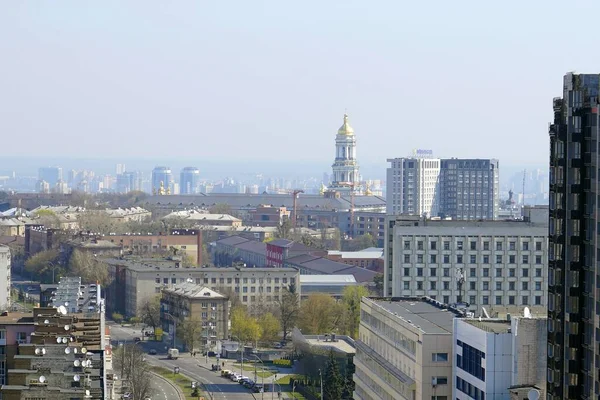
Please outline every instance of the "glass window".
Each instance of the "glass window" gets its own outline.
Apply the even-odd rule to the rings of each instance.
[[[423,277],[423,268],[417,268],[417,276],[421,277],[422,275]]]
[[[495,269],[496,273],[496,277],[502,277],[502,270],[501,268],[497,268]]]
[[[498,251],[502,251],[502,242],[496,242],[496,250]]]
[[[432,353],[432,362],[447,362],[448,360],[448,353]]]
[[[498,305],[502,305],[502,296],[496,296],[495,300],[495,304]]]
[[[502,255],[496,255],[496,264],[502,264],[503,260],[502,262]]]
[[[516,242],[512,241],[510,242],[509,243],[509,250],[511,251],[515,251],[516,249]]]
[[[524,251],[528,251],[529,249],[529,243],[528,241],[524,241],[522,245],[522,250]]]
[[[406,276],[410,276],[410,268],[404,268],[403,271],[403,275]]]
[[[436,250],[437,246],[437,242],[436,241],[432,241],[431,243],[430,241],[430,249],[432,250]]]
[[[404,290],[410,290],[410,281],[405,281],[403,282]]]
[[[463,256],[461,255],[457,255],[457,262],[458,264],[462,264],[463,262]]]
[[[410,255],[408,254],[404,254],[404,263],[410,263]]]
[[[489,251],[490,249],[490,242],[487,242],[487,241],[483,243],[483,250],[485,251]]]
[[[471,264],[475,264],[476,262],[476,255],[470,255],[470,262]]]
[[[475,241],[471,241],[470,244],[470,250],[476,250],[477,248],[477,242]]]

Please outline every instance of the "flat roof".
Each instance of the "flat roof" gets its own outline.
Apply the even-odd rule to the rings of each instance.
[[[329,341],[326,342],[324,336],[320,336],[320,339],[312,336],[305,336],[306,341],[312,346],[316,346],[320,347],[329,348],[333,347],[345,353],[350,354],[356,354],[356,349],[344,340],[342,339],[337,339],[335,342]]]
[[[478,319],[462,319],[462,321],[480,329],[487,332],[494,333],[509,333],[511,329],[511,322],[506,320]]]
[[[144,259],[136,259],[104,258],[101,260],[110,265],[123,266],[137,272],[154,272],[158,271],[185,272],[230,272],[235,271],[248,273],[249,272],[283,272],[298,273],[297,269],[289,267],[280,268],[276,267],[258,267],[256,268],[250,267],[185,267],[181,266],[177,268],[175,266],[176,261],[172,260]]]
[[[384,249],[382,248],[369,248],[358,251],[342,251],[332,250],[328,251],[328,255],[339,255],[343,259],[351,259],[355,258],[370,259],[376,259],[383,258],[384,254],[383,255]]]
[[[387,299],[377,298],[367,298],[362,301],[370,301],[375,305],[392,314],[397,318],[405,321],[421,330],[426,334],[452,334],[454,318],[462,316],[458,312],[443,305],[437,305],[432,301],[425,300],[425,298],[391,298]]]
[[[34,320],[33,317],[33,313],[12,312],[8,312],[7,315],[0,316],[0,325],[33,325]]]
[[[353,275],[300,275],[300,283],[303,284],[355,284],[358,283]]]

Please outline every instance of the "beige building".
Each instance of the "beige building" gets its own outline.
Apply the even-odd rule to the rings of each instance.
[[[299,295],[299,271],[293,268],[281,268],[211,267],[204,268],[190,267],[183,267],[181,261],[176,260],[158,259],[125,258],[103,260],[108,264],[111,283],[107,289],[107,304],[111,313],[117,311],[128,316],[136,315],[140,306],[145,299],[158,295],[165,289],[172,288],[176,285],[191,282],[225,294],[231,293],[238,296],[242,303],[250,307],[254,305],[272,303],[280,299],[281,293],[291,285],[294,285]]]
[[[228,226],[233,228],[242,226],[242,220],[227,214],[216,214],[206,213],[200,210],[185,210],[181,211],[175,211],[165,216],[164,219],[182,219],[195,226],[205,225],[216,226]]]
[[[229,298],[203,285],[188,281],[184,283],[162,290],[161,307],[161,321],[165,332],[174,333],[174,318],[178,326],[188,319],[196,319],[201,322],[202,332],[200,333],[201,339],[199,343],[200,347],[192,350],[216,351],[217,341],[229,338]],[[178,334],[178,339],[182,336]]]
[[[356,343],[356,354],[354,361],[356,368],[354,379],[356,385],[354,395],[354,400],[398,400],[402,399],[417,400],[443,400],[450,399],[452,395],[452,342],[453,318],[465,316],[462,312],[442,305],[438,302],[427,298],[405,297],[403,298],[363,298],[361,302],[361,312],[359,332],[359,339]]]

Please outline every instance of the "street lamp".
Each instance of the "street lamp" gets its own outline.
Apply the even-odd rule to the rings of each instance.
[[[48,263],[52,270],[52,284],[55,284],[55,271],[60,268],[60,265],[56,265],[56,263],[49,261]]]
[[[263,390],[260,398],[264,400],[264,371],[265,373],[264,363],[257,355],[253,354],[251,354],[251,356],[257,359],[262,365],[262,371],[263,373],[261,377]],[[257,379],[256,366],[256,362],[255,364],[255,384]]]
[[[238,336],[232,335],[230,336],[233,338],[237,338],[238,342],[238,350],[240,353],[241,357],[241,361],[240,374],[243,375],[243,356],[244,358],[243,344]],[[240,348],[240,344],[241,346],[241,351]]]
[[[321,400],[323,400],[323,382],[322,373],[321,369],[319,369],[320,383],[320,390]]]

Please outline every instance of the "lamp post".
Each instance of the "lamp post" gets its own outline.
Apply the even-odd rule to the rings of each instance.
[[[163,311],[163,314],[169,317],[170,317],[173,322],[173,328],[174,326],[173,333],[173,339],[172,344],[173,342],[173,348],[176,348],[176,329],[177,321],[175,317],[169,313]]]
[[[264,400],[264,374],[265,370],[264,367],[264,363],[257,355],[253,354],[251,354],[251,356],[257,359],[262,365],[262,372],[263,372],[261,377],[263,390],[261,394],[261,399]],[[255,365],[255,384],[257,379],[256,368],[256,363]]]
[[[244,356],[243,345],[239,337],[234,335],[231,335],[232,338],[237,338],[239,344],[238,345],[238,351],[240,351],[241,359],[240,374],[243,375],[243,358]],[[241,346],[241,351],[240,348],[240,344]]]
[[[52,272],[52,284],[55,284],[55,271],[60,268],[60,265],[57,265],[53,262],[51,261],[47,263],[51,266]]]
[[[319,369],[320,383],[320,394],[321,400],[323,400],[323,382],[322,373],[321,369]]]

